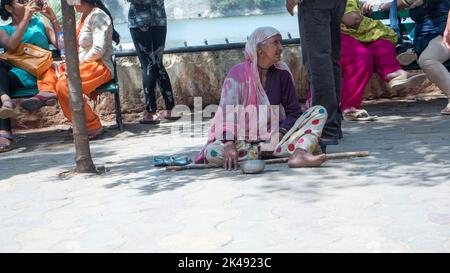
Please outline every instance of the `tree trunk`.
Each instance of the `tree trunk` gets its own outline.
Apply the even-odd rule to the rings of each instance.
[[[65,49],[67,79],[69,90],[70,103],[72,118],[74,143],[76,152],[75,158],[76,164],[76,172],[81,173],[98,173],[92,160],[91,156],[84,109],[81,81],[79,67],[79,61],[76,37],[76,21],[74,8],[67,3],[67,0],[61,0],[61,7],[63,18],[64,41]]]

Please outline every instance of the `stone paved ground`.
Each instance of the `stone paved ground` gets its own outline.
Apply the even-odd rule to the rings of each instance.
[[[450,252],[450,118],[436,114],[445,104],[444,99],[430,102],[401,103],[393,102],[367,106],[369,113],[384,116],[378,122],[364,123],[344,123],[344,139],[340,145],[332,148],[328,152],[367,150],[371,153],[369,157],[328,162],[320,169],[290,169],[283,165],[270,165],[262,175],[243,175],[238,172],[224,172],[220,170],[202,170],[168,173],[152,166],[152,158],[157,155],[182,154],[193,154],[203,145],[204,139],[194,139],[168,133],[173,124],[163,124],[158,127],[127,125],[129,130],[121,133],[110,130],[107,138],[92,143],[93,156],[97,165],[105,165],[109,171],[100,176],[84,175],[62,179],[56,175],[73,167],[74,150],[67,131],[36,132],[20,135],[17,150],[0,156],[0,252],[104,252],[325,252]]]

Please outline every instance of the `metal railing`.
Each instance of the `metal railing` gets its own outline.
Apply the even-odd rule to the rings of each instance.
[[[174,48],[166,49],[163,54],[169,54],[192,53],[201,52],[220,51],[224,50],[245,49],[245,42],[240,43],[233,43],[219,44],[209,45],[191,46],[187,46]],[[128,50],[124,51],[114,51],[115,56],[119,58],[122,57],[130,57],[137,56],[136,50]],[[282,42],[283,45],[300,45],[300,38],[295,38],[293,39],[283,39]]]

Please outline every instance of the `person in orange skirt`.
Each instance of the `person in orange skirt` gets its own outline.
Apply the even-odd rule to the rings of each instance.
[[[120,43],[120,35],[114,30],[113,21],[110,13],[101,0],[82,0],[79,5],[75,6],[76,10],[83,14],[77,25],[77,40],[79,51],[80,69],[80,73],[82,84],[82,91],[85,96],[95,100],[95,90],[102,85],[112,80],[113,76],[113,65],[112,60],[113,48],[112,41]],[[56,70],[54,68],[50,69],[42,78],[38,79],[38,88],[40,93],[52,92],[56,93],[58,101],[65,116],[70,121],[72,120],[70,107],[69,92],[65,70],[65,66],[63,65]],[[91,140],[98,138],[103,134],[103,128],[99,116],[93,111],[84,98],[84,104],[88,134]]]

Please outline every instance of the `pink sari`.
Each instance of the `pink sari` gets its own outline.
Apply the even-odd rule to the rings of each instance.
[[[206,163],[204,153],[207,146],[218,139],[239,140],[264,141],[270,139],[273,121],[278,125],[279,121],[285,118],[283,113],[279,113],[278,107],[271,107],[269,100],[261,83],[257,66],[258,62],[257,57],[257,45],[276,35],[282,35],[275,28],[269,27],[263,27],[255,30],[248,39],[245,49],[245,62],[238,64],[231,68],[223,84],[219,108],[213,120],[208,133],[207,143],[195,158],[196,163]],[[291,73],[287,64],[283,62],[279,61],[273,65],[278,69],[288,71],[291,75],[292,81],[294,81]],[[251,111],[238,111],[238,113],[234,112],[235,107]],[[261,117],[261,112],[268,109],[266,117]],[[261,129],[264,126],[267,130]]]

